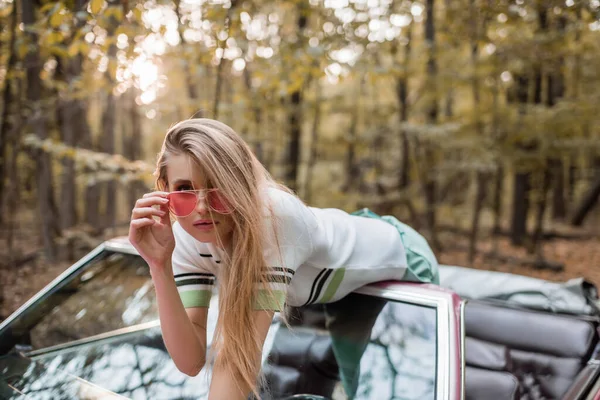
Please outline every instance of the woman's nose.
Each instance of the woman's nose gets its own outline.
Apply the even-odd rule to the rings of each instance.
[[[208,213],[208,207],[207,200],[205,196],[200,196],[200,194],[197,198],[196,209],[197,213],[203,215]]]

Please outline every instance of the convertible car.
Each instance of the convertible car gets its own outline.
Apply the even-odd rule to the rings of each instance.
[[[600,398],[599,314],[595,288],[581,279],[562,283],[554,283],[515,275],[448,266],[441,266],[441,286],[398,282],[384,282],[364,287],[350,296],[361,296],[366,308],[375,304],[383,307],[373,327],[370,342],[361,360],[359,384],[355,399],[473,400],[536,399],[591,400]],[[205,368],[198,376],[190,377],[178,371],[165,349],[157,316],[157,305],[148,267],[126,239],[119,238],[103,243],[63,273],[0,324],[0,399],[204,399],[208,395],[209,373]],[[338,368],[324,324],[323,311],[318,305],[290,310],[287,324],[275,316],[264,347],[264,383],[261,387],[262,399],[348,399],[339,380]],[[217,293],[211,302],[208,330],[214,329],[217,312]],[[361,322],[361,309],[356,309],[356,321]]]

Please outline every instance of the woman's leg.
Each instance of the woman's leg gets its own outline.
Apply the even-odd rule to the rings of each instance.
[[[372,328],[377,318],[387,301],[383,299],[371,296],[352,293],[337,302],[325,304],[326,326],[331,335],[333,349],[339,368],[341,380],[349,399],[354,398],[358,387],[360,372],[360,361],[370,339]]]

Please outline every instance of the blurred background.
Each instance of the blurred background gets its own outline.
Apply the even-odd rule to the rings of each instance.
[[[442,263],[513,272],[555,280],[584,277],[600,285],[600,74],[600,0],[306,0],[284,1],[248,0],[60,0],[0,0],[0,320],[89,250],[107,238],[127,233],[130,211],[136,199],[152,188],[154,163],[166,130],[178,120],[198,116],[220,119],[241,134],[275,178],[288,185],[309,205],[354,210],[361,207],[396,216],[426,235]]]

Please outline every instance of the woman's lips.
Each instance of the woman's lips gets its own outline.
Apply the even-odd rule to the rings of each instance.
[[[193,223],[194,227],[200,230],[207,231],[212,230],[216,224],[218,224],[219,223],[211,220],[198,220]]]

